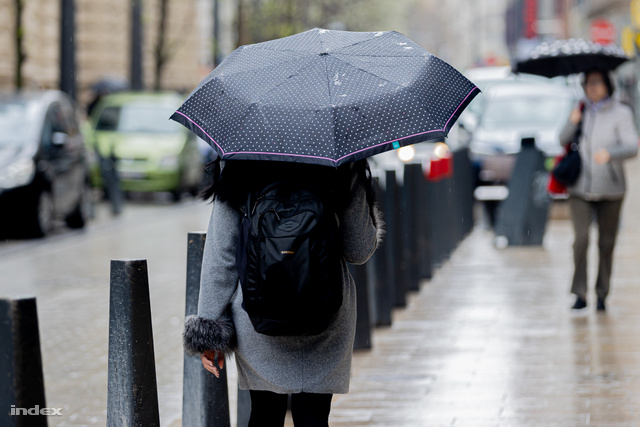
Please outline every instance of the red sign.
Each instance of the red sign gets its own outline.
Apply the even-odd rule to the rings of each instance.
[[[443,158],[431,159],[430,163],[430,167],[426,178],[430,181],[438,181],[445,178],[451,178],[453,175],[453,157],[449,155]]]
[[[524,4],[523,13],[524,28],[523,32],[525,38],[529,39],[533,38],[537,36],[537,31],[536,24],[537,20],[538,10],[537,0],[525,0]]]
[[[615,27],[612,22],[606,19],[601,18],[595,20],[591,22],[590,31],[590,37],[593,42],[598,44],[607,45],[615,42],[616,34]]]

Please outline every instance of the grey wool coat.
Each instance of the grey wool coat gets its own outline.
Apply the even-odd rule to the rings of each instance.
[[[242,292],[239,283],[235,257],[241,214],[225,202],[214,201],[204,252],[198,310],[197,314],[186,318],[183,339],[185,351],[195,356],[206,350],[218,350],[227,354],[234,353],[238,371],[239,388],[247,390],[264,390],[283,394],[304,392],[313,393],[347,393],[349,388],[352,351],[355,334],[356,312],[355,284],[347,268],[347,263],[364,264],[371,256],[377,247],[382,230],[377,230],[371,217],[364,186],[354,175],[351,185],[352,198],[348,207],[342,212],[337,212],[342,246],[342,267],[343,303],[328,329],[316,336],[289,337],[284,336],[278,337],[263,335],[255,331],[249,318],[242,306]]]
[[[568,188],[570,195],[590,201],[605,200],[618,200],[623,198],[626,190],[625,176],[622,162],[637,155],[638,151],[638,135],[630,108],[610,98],[596,109],[587,101],[583,114],[582,134],[580,139],[579,150],[582,162],[582,171],[577,182],[572,186]],[[571,142],[577,126],[568,121],[561,132],[560,137],[561,144],[566,145]],[[609,152],[611,160],[606,164],[596,164],[593,158],[594,153],[600,149],[605,149]]]

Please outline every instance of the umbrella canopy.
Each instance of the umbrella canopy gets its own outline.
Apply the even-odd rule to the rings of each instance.
[[[209,75],[204,79],[171,118],[187,127],[214,147],[222,159],[271,160],[302,162],[334,166],[416,142],[445,137],[460,114],[480,90],[452,67],[397,32],[354,32],[314,29],[292,36],[238,48]]]
[[[522,60],[517,63],[514,71],[539,75],[549,77],[564,76],[581,73],[593,69],[611,71],[629,59],[625,54],[622,49],[614,45],[605,46],[582,39],[567,39],[565,40],[558,40],[551,43],[542,43],[532,50],[528,58]]]

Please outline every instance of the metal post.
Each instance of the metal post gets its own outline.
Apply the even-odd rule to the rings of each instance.
[[[143,35],[142,12],[142,0],[131,0],[131,18],[130,63],[130,74],[131,88],[134,90],[143,90]]]
[[[415,291],[419,290],[417,247],[416,226],[415,227],[417,213],[416,204],[416,173],[422,174],[422,166],[419,164],[405,164],[404,169],[404,178],[402,196],[402,210],[403,258],[404,276],[406,289],[410,291]]]
[[[250,417],[251,409],[251,398],[249,390],[242,390],[238,388],[237,399],[237,420],[236,427],[248,427]]]
[[[40,411],[46,407],[36,302],[35,297],[18,299],[0,299],[0,362],[0,425],[10,427],[34,427],[47,426],[47,416]]]
[[[432,266],[435,267],[439,266],[444,260],[444,246],[443,242],[444,232],[443,228],[444,226],[442,222],[444,217],[443,213],[444,209],[443,187],[441,179],[437,181],[429,181],[428,186],[428,203],[431,208],[431,214],[429,217],[429,227],[431,238],[431,244]]]
[[[220,41],[220,27],[219,4],[219,0],[214,0],[213,5],[213,22],[213,64],[214,68],[218,66],[221,62]]]
[[[219,379],[203,368],[200,358],[184,355],[183,397],[183,405],[182,426],[187,427],[230,427],[230,419],[227,376],[227,368],[221,370]],[[197,314],[203,254],[206,237],[206,233],[188,233],[187,257],[186,296],[185,317],[190,315]]]
[[[393,254],[388,248],[392,247],[391,243],[388,239],[390,235],[386,234],[383,238],[381,245],[368,263],[370,266],[368,273],[369,277],[373,279],[373,287],[375,295],[373,309],[375,316],[373,316],[375,326],[390,326],[392,322],[392,309],[394,298],[393,290],[387,269],[388,270],[387,257]],[[385,195],[377,178],[374,183],[376,194],[376,198],[383,212],[385,222],[388,222],[388,213],[387,208],[383,203]]]
[[[354,345],[354,350],[367,349],[371,349],[371,326],[369,306],[369,302],[366,265],[357,265],[349,264],[348,268],[355,282],[356,287],[357,305],[357,312],[356,331]]]
[[[418,275],[418,279],[431,279],[432,277],[429,217],[431,213],[430,207],[427,199],[428,185],[421,167],[411,169],[415,176],[413,178],[415,185],[415,212],[416,210],[415,221],[416,251]]]
[[[497,217],[495,231],[497,239],[496,243],[512,245],[542,245],[543,238],[545,230],[550,199],[546,189],[548,177],[544,167],[544,154],[535,145],[534,138],[522,138],[522,148],[516,160],[514,171],[509,183],[509,195],[502,203]]]
[[[108,427],[133,426],[159,426],[158,400],[148,278],[146,260],[142,259],[111,260],[111,274],[109,316],[108,392],[107,405],[107,423]]]
[[[387,229],[387,242],[389,243],[387,247],[387,280],[392,285],[394,297],[394,307],[406,307],[406,290],[401,267],[402,259],[402,235],[401,228],[402,222],[400,206],[400,189],[397,182],[395,171],[386,171],[385,180],[386,184],[384,204],[385,210],[388,214],[386,223]]]
[[[60,39],[60,90],[68,94],[72,99],[76,99],[75,70],[75,21],[74,17],[75,11],[74,4],[74,0],[61,0],[61,16]]]

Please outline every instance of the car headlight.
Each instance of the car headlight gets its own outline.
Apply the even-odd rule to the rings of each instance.
[[[24,157],[10,164],[2,171],[0,171],[0,188],[7,189],[23,186],[29,183],[33,180],[35,173],[35,164],[31,158]]]
[[[450,149],[447,144],[443,142],[440,142],[435,145],[434,149],[434,153],[437,158],[442,159],[446,158],[450,156]]]
[[[172,155],[168,155],[170,156],[165,156],[161,158],[159,165],[160,168],[167,169],[175,169],[177,168],[179,163],[178,160],[178,156]]]
[[[405,146],[398,149],[397,154],[399,159],[404,162],[409,162],[414,159],[415,155],[415,148],[411,145],[407,146]]]

